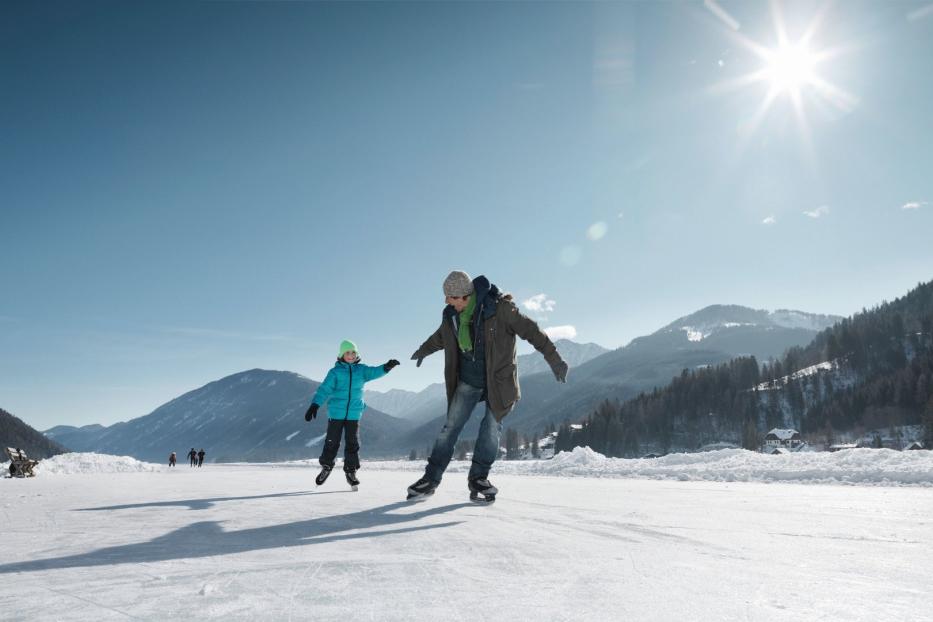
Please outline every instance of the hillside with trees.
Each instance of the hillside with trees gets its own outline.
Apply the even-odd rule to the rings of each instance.
[[[725,442],[757,449],[765,432],[772,427],[795,427],[806,435],[833,438],[836,433],[923,424],[925,447],[933,444],[933,282],[920,285],[900,299],[860,312],[819,333],[808,346],[791,348],[781,358],[761,364],[753,357],[740,357],[723,364],[684,371],[667,386],[623,402],[605,401],[575,429],[566,423],[559,429],[556,451],[584,444],[606,455],[632,457],[651,451],[691,450],[710,443]]]
[[[65,447],[47,438],[41,433],[7,411],[0,409],[0,447],[9,447],[21,449],[26,452],[29,457],[35,459],[42,459],[69,451]],[[6,460],[6,456],[0,448],[0,455]]]

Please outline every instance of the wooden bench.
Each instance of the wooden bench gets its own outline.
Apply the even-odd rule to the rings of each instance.
[[[7,447],[6,452],[11,460],[9,470],[11,477],[31,477],[36,475],[33,470],[39,461],[28,459],[24,451],[20,449]]]

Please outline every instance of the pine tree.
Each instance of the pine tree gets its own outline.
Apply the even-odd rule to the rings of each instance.
[[[506,460],[513,460],[518,458],[519,448],[519,443],[518,432],[513,427],[506,430]]]
[[[758,433],[757,425],[754,418],[749,416],[746,420],[743,432],[743,448],[752,451],[758,451],[760,447]]]
[[[924,426],[924,440],[923,444],[926,449],[933,449],[933,398],[931,398],[926,405],[923,416]]]

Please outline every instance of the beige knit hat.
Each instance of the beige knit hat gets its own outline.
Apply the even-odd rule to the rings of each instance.
[[[471,277],[466,272],[460,271],[452,271],[445,279],[443,285],[443,291],[446,296],[462,297],[473,293],[474,290]]]

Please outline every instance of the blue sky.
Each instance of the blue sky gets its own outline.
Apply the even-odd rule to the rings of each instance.
[[[344,337],[357,341],[367,363],[399,358],[406,364],[370,387],[419,389],[442,378],[439,356],[416,369],[406,359],[440,322],[442,279],[452,268],[485,275],[523,302],[543,294],[550,310],[530,311],[547,328],[576,332],[576,339],[616,347],[709,304],[726,303],[846,315],[894,297],[933,277],[933,157],[929,140],[933,133],[933,6],[926,2],[783,3],[776,14],[768,3],[723,1],[716,3],[299,3],[295,2],[3,3],[0,22],[0,189],[0,405],[41,430],[59,424],[111,423],[140,416],[180,394],[231,373],[255,367],[292,370],[320,380]],[[776,22],[796,42],[822,13],[808,46],[813,54],[832,51],[810,69],[832,93],[811,80],[799,85],[799,108],[784,89],[757,120],[774,79],[742,80],[769,65],[748,42],[777,50]]]

